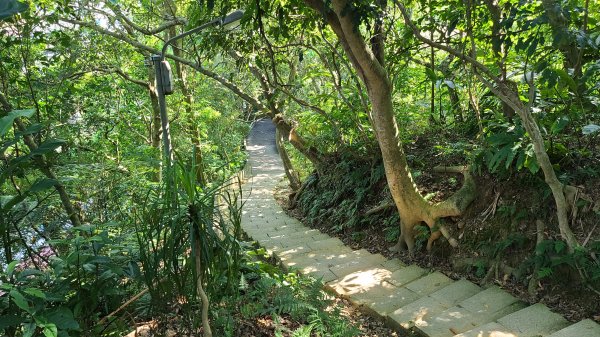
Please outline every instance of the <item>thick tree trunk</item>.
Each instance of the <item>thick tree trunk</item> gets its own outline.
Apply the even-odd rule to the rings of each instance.
[[[329,10],[322,1],[312,0],[305,0],[307,4],[316,10],[324,14],[328,23],[338,37],[347,55],[366,87],[372,108],[370,113],[370,117],[382,155],[387,181],[401,220],[401,234],[397,248],[407,247],[411,252],[414,248],[414,240],[413,227],[424,221],[430,228],[434,228],[437,220],[442,217],[459,214],[464,203],[457,204],[458,199],[465,201],[474,198],[460,198],[436,205],[431,205],[421,196],[412,178],[400,140],[400,134],[394,112],[392,100],[392,85],[386,70],[376,54],[367,46],[364,39],[356,28],[354,14],[347,9],[350,3],[346,0],[332,0],[333,11]]]

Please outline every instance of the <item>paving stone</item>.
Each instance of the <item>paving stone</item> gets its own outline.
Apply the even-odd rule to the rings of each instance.
[[[308,256],[299,257],[286,261],[284,261],[283,264],[285,267],[295,269],[300,271],[309,272],[315,271],[319,269],[326,270],[326,265],[321,262],[319,262]]]
[[[338,252],[335,246],[334,248],[328,250],[330,253],[327,255],[323,255],[320,259],[327,260],[336,260],[341,261],[345,259],[350,260],[356,259],[362,257],[373,255],[364,249],[356,250],[348,250],[342,249]]]
[[[455,305],[462,300],[472,296],[480,290],[477,286],[465,280],[461,280],[454,282],[440,278],[444,284],[440,287],[420,288],[421,291],[416,293],[421,296],[432,293],[430,296],[422,297],[414,302],[397,309],[389,315],[391,319],[395,321],[394,325],[408,328],[415,325],[418,326],[426,325],[435,315]],[[433,273],[408,284],[406,288],[414,290],[420,289],[417,287],[410,287],[414,283],[418,284],[431,283],[426,279],[437,273]],[[434,281],[434,278],[429,279]]]
[[[506,296],[511,296],[499,289],[489,288],[479,293],[464,301],[460,302],[459,306],[455,306],[433,315],[426,323],[415,327],[430,337],[439,337],[450,336],[468,331],[474,328],[496,320],[500,318],[523,308],[524,304],[516,299],[510,299]]]
[[[389,320],[388,314],[389,315],[400,307],[402,307],[419,299],[419,296],[413,292],[405,288],[398,288],[388,283],[384,283],[381,287],[368,289],[370,291],[354,294],[349,296],[350,301],[360,306],[362,310],[374,316],[387,320]]]
[[[304,238],[308,240],[312,240],[325,239],[330,237],[326,234],[322,233],[319,231],[314,229],[298,228],[294,228],[293,230],[289,230],[284,232],[282,231],[275,231],[270,233],[269,237],[273,239],[289,239]]]
[[[334,246],[332,247],[324,247],[320,249],[317,249],[314,251],[319,252],[318,260],[325,262],[335,260],[333,259],[340,261],[344,259],[357,258],[360,254],[346,246]]]
[[[494,320],[495,317],[487,317],[483,315],[474,313],[462,307],[455,306],[433,315],[425,324],[420,324],[415,328],[430,337],[450,337],[460,333],[468,331],[476,327]]]
[[[496,286],[492,286],[461,302],[460,306],[474,313],[492,313],[519,301],[519,300]]]
[[[536,336],[546,336],[567,326],[568,324],[567,320],[559,314],[551,312],[546,306],[540,303],[538,303],[521,310],[508,315],[497,320],[497,322],[514,332],[518,335],[523,337]]]
[[[402,268],[406,267],[406,266],[403,262],[396,258],[392,259],[389,259],[382,263],[382,266],[387,269],[393,272]]]
[[[307,275],[311,276],[317,279],[318,279],[324,284],[331,281],[336,279],[338,277],[330,271],[326,269],[320,269],[322,270],[308,272]]]
[[[421,325],[426,324],[431,319],[432,315],[443,311],[449,307],[446,305],[431,297],[426,296],[418,299],[413,302],[398,308],[388,314],[389,318],[394,321],[396,326],[400,326],[407,329],[415,325]]]
[[[435,272],[425,276],[408,283],[405,287],[421,296],[427,295],[444,287],[453,281],[445,275],[439,272]]]
[[[432,293],[430,296],[431,297],[437,300],[441,303],[447,304],[449,307],[454,305],[473,296],[482,290],[481,288],[473,283],[465,279],[460,279],[445,287]]]
[[[600,325],[589,319],[586,319],[554,333],[548,337],[596,337],[600,336]]]
[[[278,253],[285,250],[301,248],[311,248],[301,239],[296,240],[292,241],[287,240],[281,241],[269,240],[265,240],[265,244],[262,244],[260,240],[258,240],[259,244],[265,247],[270,255]]]
[[[415,265],[411,265],[393,272],[388,282],[398,287],[404,286],[406,284],[411,282],[416,279],[417,279],[426,274],[425,270]]]
[[[344,246],[343,242],[337,238],[330,238],[323,240],[315,241],[307,243],[308,246],[313,249],[322,249],[327,248],[340,247]]]
[[[491,322],[475,328],[466,332],[458,334],[454,337],[520,337],[505,327],[495,322]],[[575,336],[569,336],[572,337],[577,337]]]
[[[339,278],[355,272],[357,271],[370,269],[373,265],[377,265],[384,261],[386,258],[378,254],[373,254],[369,256],[359,257],[352,260],[345,259],[339,260],[329,260],[328,263],[329,269]]]
[[[369,305],[371,309],[379,313],[383,316],[388,315],[393,312],[399,308],[407,305],[419,299],[420,297],[419,295],[406,288],[402,288],[394,287],[394,290],[389,293],[386,297],[367,299],[365,303]]]
[[[392,273],[391,271],[382,267],[373,267],[368,269],[354,272],[332,281],[328,283],[328,286],[337,293],[341,295],[349,296],[360,293],[370,293],[370,296],[373,296],[373,293],[383,286],[384,281],[390,277]]]

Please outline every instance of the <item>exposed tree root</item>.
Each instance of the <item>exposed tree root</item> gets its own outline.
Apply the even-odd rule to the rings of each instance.
[[[446,238],[452,247],[458,247],[458,241],[451,236],[447,228],[441,223],[440,219],[444,217],[462,215],[467,207],[472,203],[476,196],[476,186],[475,181],[469,171],[469,166],[458,166],[444,167],[438,166],[433,169],[434,172],[443,173],[462,173],[464,179],[462,187],[450,197],[444,201],[434,205],[441,211],[434,227],[438,227],[438,231],[433,232],[428,241],[427,250],[430,251],[432,247],[433,242],[442,235]]]
[[[395,204],[392,200],[391,202],[385,203],[377,206],[365,212],[365,216],[369,216],[386,210],[390,208],[396,207],[395,206]]]
[[[424,210],[418,214],[420,218],[416,216],[414,222],[408,225],[401,221],[401,234],[398,243],[389,249],[392,251],[399,251],[405,248],[412,252],[414,248],[414,244],[413,227],[424,221],[429,227],[432,232],[428,240],[427,247],[428,252],[432,249],[433,242],[443,235],[452,247],[458,247],[458,241],[450,235],[449,231],[443,224],[441,220],[446,217],[451,217],[460,216],[476,197],[476,185],[468,166],[458,166],[444,167],[440,166],[433,169],[434,172],[443,173],[459,173],[463,174],[464,179],[462,187],[445,201],[433,205],[428,203],[423,205]]]

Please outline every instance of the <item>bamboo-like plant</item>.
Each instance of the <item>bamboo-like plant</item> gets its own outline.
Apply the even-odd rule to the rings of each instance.
[[[240,270],[240,262],[243,257],[243,248],[240,242],[241,233],[241,191],[239,184],[223,183],[223,180],[204,185],[197,180],[195,156],[191,156],[191,162],[177,161],[172,169],[172,186],[167,189],[153,191],[146,197],[145,208],[137,218],[136,226],[144,277],[153,299],[154,309],[169,309],[161,305],[172,305],[178,302],[185,310],[193,325],[197,325],[193,318],[198,316],[193,314],[197,309],[197,303],[201,306],[201,321],[206,337],[211,335],[208,314],[210,301],[236,292],[241,275]]]

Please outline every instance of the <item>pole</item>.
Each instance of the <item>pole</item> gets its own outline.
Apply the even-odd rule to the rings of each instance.
[[[150,59],[154,66],[156,82],[156,88],[159,106],[161,120],[163,144],[163,155],[165,166],[163,173],[169,186],[172,179],[170,171],[173,161],[173,157],[166,103],[165,92],[161,62],[163,62],[167,49],[172,42],[176,40],[200,31],[205,28],[212,26],[226,26],[241,20],[244,12],[240,10],[231,13],[223,18],[213,20],[195,28],[173,37],[165,42],[161,50],[161,54],[152,55]]]
[[[151,59],[153,63],[155,71],[156,87],[160,113],[162,130],[163,144],[163,155],[165,166],[165,175],[168,176],[168,171],[171,167],[173,159],[171,143],[169,122],[167,112],[165,93],[164,92],[163,79],[161,67],[161,63],[163,60],[163,55],[152,55]]]

